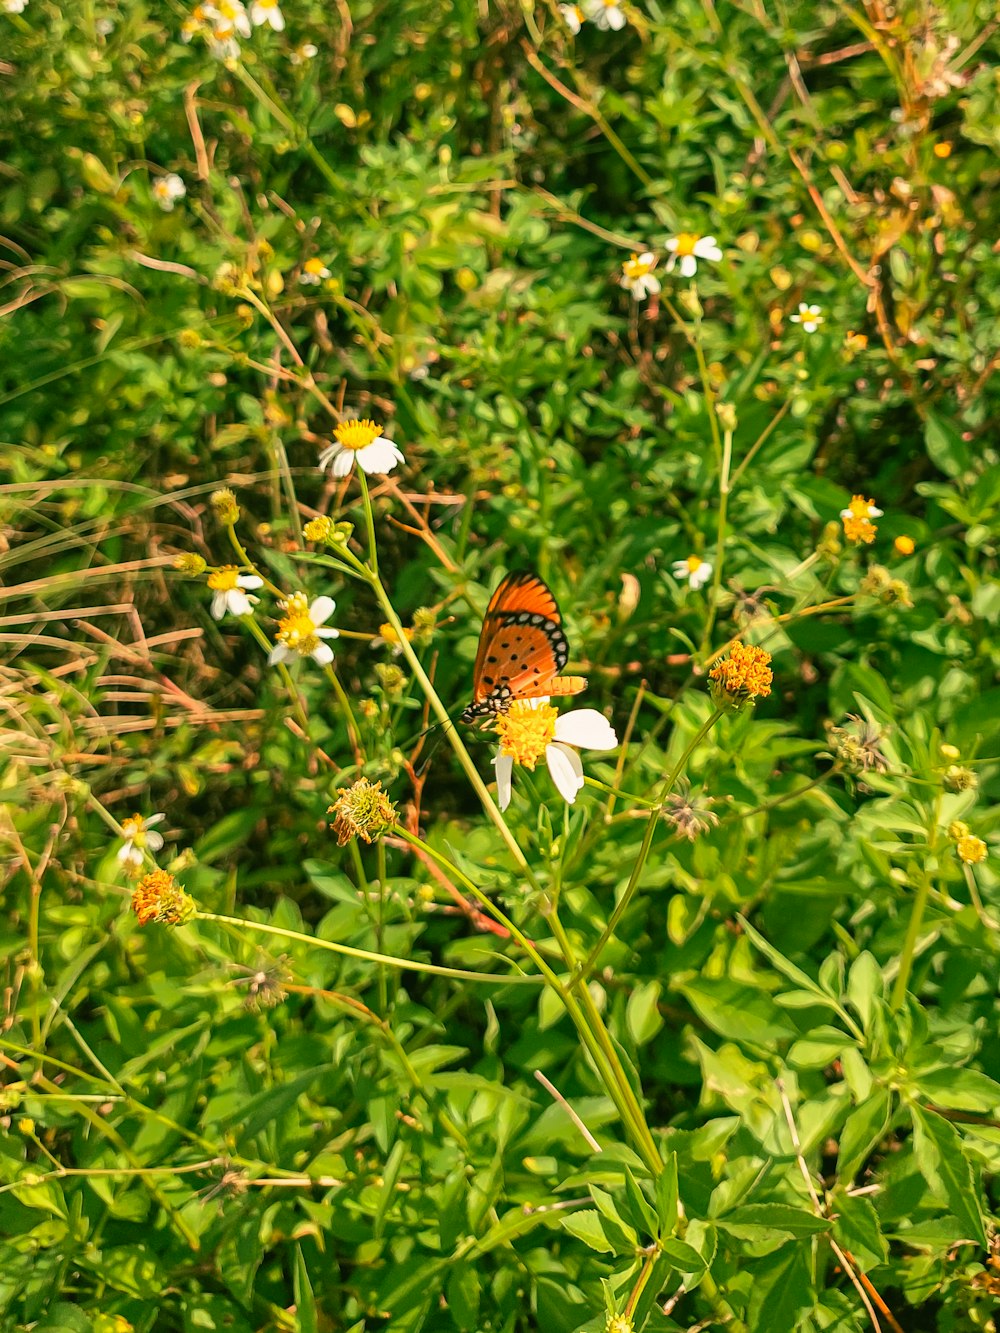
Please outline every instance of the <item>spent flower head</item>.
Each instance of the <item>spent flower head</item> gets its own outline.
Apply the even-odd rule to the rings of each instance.
[[[157,869],[146,874],[138,883],[132,895],[131,906],[137,917],[140,925],[144,926],[152,922],[172,925],[181,924],[191,919],[197,909],[194,902],[169,872]]]
[[[710,809],[714,802],[714,798],[704,795],[693,797],[688,789],[670,793],[666,798],[662,812],[662,818],[672,826],[677,836],[686,838],[693,842],[701,835],[719,824],[719,817]]]
[[[306,540],[314,543],[325,544],[328,540],[333,529],[333,520],[327,516],[318,516],[305,523],[303,530],[303,534]]]
[[[397,821],[396,806],[382,789],[381,781],[372,782],[363,776],[350,787],[340,792],[328,812],[335,815],[332,827],[337,837],[338,845],[344,846],[355,836],[371,844],[394,826]]]
[[[224,526],[235,526],[240,517],[240,511],[233,491],[226,486],[213,492],[210,498],[210,503],[217,520]]]
[[[869,772],[882,773],[888,770],[889,762],[882,750],[881,743],[884,733],[881,727],[868,719],[852,714],[847,714],[847,725],[830,727],[829,734],[836,758],[844,769],[852,773]]]
[[[709,674],[712,696],[717,705],[727,711],[737,711],[758,698],[770,696],[773,674],[770,668],[771,654],[757,646],[736,642],[727,655],[713,667]]]
[[[207,562],[198,554],[191,552],[183,552],[174,557],[173,564],[173,569],[189,577],[197,577],[204,573],[207,567]]]
[[[871,544],[874,540],[878,529],[870,520],[882,516],[884,511],[875,506],[873,499],[865,500],[863,495],[855,494],[848,507],[840,511],[845,537],[849,542]]]
[[[957,840],[956,845],[956,852],[959,858],[964,864],[971,865],[980,863],[986,859],[988,850],[985,841],[973,835],[967,834]]]
[[[874,563],[869,569],[859,586],[859,590],[862,594],[872,597],[886,605],[898,605],[905,609],[910,609],[913,605],[910,593],[910,586],[905,580],[894,577],[886,567]]]
[[[969,768],[953,764],[945,770],[942,779],[944,789],[952,793],[959,793],[977,789],[979,781],[977,774]]]
[[[330,467],[332,474],[337,477],[347,476],[353,468],[355,461],[366,474],[377,475],[386,475],[399,463],[404,461],[403,455],[395,444],[381,434],[381,427],[371,420],[352,418],[336,426],[334,431],[335,441],[321,452],[318,462],[320,468]]]

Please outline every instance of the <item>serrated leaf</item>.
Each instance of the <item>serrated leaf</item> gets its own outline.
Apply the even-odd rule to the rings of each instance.
[[[977,1183],[970,1163],[964,1155],[961,1138],[953,1125],[942,1116],[915,1105],[912,1109],[914,1132],[913,1144],[915,1157],[921,1173],[936,1196],[946,1201],[951,1211],[967,1230],[967,1238],[976,1240],[982,1245],[986,1245],[986,1232],[980,1204]]]
[[[561,1218],[563,1228],[576,1238],[598,1252],[613,1252],[615,1248],[609,1240],[602,1226],[600,1215],[596,1209],[585,1209]]]

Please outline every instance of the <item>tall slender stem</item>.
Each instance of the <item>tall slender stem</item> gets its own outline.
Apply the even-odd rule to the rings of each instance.
[[[730,489],[730,470],[732,455],[733,431],[726,428],[724,435],[719,484],[719,498],[717,536],[712,586],[709,596],[709,604],[700,649],[700,655],[704,655],[709,645],[717,613],[725,551],[725,541]]]

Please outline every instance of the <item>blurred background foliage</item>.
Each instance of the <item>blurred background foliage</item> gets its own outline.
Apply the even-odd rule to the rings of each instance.
[[[624,30],[570,32],[555,4],[288,1],[283,33],[261,26],[229,62],[184,36],[185,6],[36,0],[0,17],[0,377],[5,895],[0,1321],[12,1330],[598,1330],[633,1290],[658,1227],[677,1234],[630,1313],[638,1327],[990,1329],[995,1326],[1000,888],[993,861],[963,869],[945,832],[959,818],[989,843],[997,829],[1000,462],[997,17],[990,2],[627,4]],[[426,865],[402,847],[351,855],[326,830],[331,793],[358,774],[343,715],[320,672],[299,672],[309,734],[295,724],[282,683],[235,621],[212,621],[204,586],[169,569],[177,552],[229,559],[207,497],[223,481],[239,495],[242,540],[280,586],[337,596],[338,674],[360,718],[364,773],[384,782],[411,822],[544,942],[546,925],[442,745],[424,773],[410,764],[423,701],[386,677],[375,600],[310,563],[301,524],[319,512],[361,523],[355,492],[315,467],[331,428],[309,381],[346,411],[385,424],[407,465],[375,490],[383,573],[402,619],[432,607],[436,630],[419,651],[449,708],[465,704],[480,617],[497,568],[536,567],[557,593],[588,696],[632,743],[588,772],[648,795],[710,711],[694,661],[746,629],[774,653],[775,691],[751,716],[727,719],[693,753],[689,793],[720,819],[691,842],[665,827],[592,988],[680,1172],[681,1226],[668,1182],[646,1182],[558,1005],[503,961],[517,950],[461,912]],[[568,819],[543,773],[519,786],[510,820],[544,876],[559,874],[570,934],[591,948],[635,858],[645,825],[628,803],[587,790]],[[497,976],[478,983],[394,970],[219,925],[137,931],[111,837],[92,797],[115,816],[166,811],[167,858],[201,906],[335,942]],[[682,231],[716,235],[725,259],[640,306],[618,285],[621,261]],[[719,466],[712,444],[716,403],[736,413],[734,472],[717,615],[670,570],[690,553],[718,562]],[[857,492],[885,509],[873,549],[845,546],[837,514]],[[822,1196],[820,1213],[804,1189],[779,1077]],[[549,1077],[604,1148],[600,1159],[534,1071]],[[869,581],[873,561],[910,586],[888,606]],[[276,317],[303,362],[235,288],[245,279]],[[956,761],[977,774],[977,788],[946,790],[943,774]],[[153,189],[170,172],[187,188],[167,212]],[[823,307],[816,334],[789,321],[800,301]],[[330,271],[317,286],[300,281],[310,258]],[[927,903],[907,952],[915,895]]]

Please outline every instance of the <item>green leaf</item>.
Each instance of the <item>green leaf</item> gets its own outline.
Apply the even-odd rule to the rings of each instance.
[[[459,1263],[453,1267],[446,1285],[446,1295],[449,1308],[453,1318],[463,1333],[477,1333],[479,1326],[479,1313],[481,1293],[480,1279],[476,1265],[467,1263]]]
[[[889,1126],[892,1097],[887,1090],[879,1088],[849,1115],[840,1136],[837,1171],[838,1180],[845,1185],[851,1183],[858,1169],[887,1131]]]
[[[612,1252],[614,1248],[602,1227],[600,1215],[595,1209],[585,1209],[563,1217],[561,1221],[564,1229],[593,1249],[600,1252]]]
[[[956,477],[970,468],[971,460],[969,444],[963,440],[961,428],[955,423],[935,412],[928,411],[925,418],[925,442],[928,455],[938,468],[950,477]]]
[[[928,1185],[937,1197],[946,1201],[953,1214],[966,1229],[968,1239],[973,1239],[986,1246],[986,1232],[980,1204],[978,1186],[971,1165],[964,1155],[961,1139],[953,1124],[934,1112],[913,1104],[911,1108],[914,1128],[913,1146],[917,1164]]]
[[[773,1255],[756,1263],[753,1268],[753,1278],[747,1323],[750,1329],[777,1333],[789,1333],[796,1328],[800,1313],[811,1306],[814,1300],[807,1248],[799,1243],[784,1248]]]
[[[861,1019],[863,1029],[868,1032],[871,1025],[876,1000],[882,997],[884,986],[881,970],[872,954],[865,949],[855,960],[850,969],[847,987],[847,999]]]
[[[294,1248],[293,1290],[296,1304],[296,1316],[299,1333],[318,1333],[318,1327],[315,1300],[307,1263],[303,1254],[302,1243],[298,1242]]]
[[[662,987],[660,980],[654,979],[636,985],[629,997],[626,1009],[626,1018],[630,1034],[637,1046],[643,1045],[652,1039],[663,1025],[663,1018],[657,1007]]]
[[[660,1241],[660,1249],[662,1253],[678,1271],[687,1274],[704,1272],[707,1267],[706,1261],[693,1247],[675,1239],[668,1237]]]
[[[844,1190],[838,1189],[835,1195],[833,1209],[836,1215],[833,1230],[835,1240],[848,1251],[864,1273],[885,1262],[888,1256],[888,1247],[882,1234],[877,1211],[868,1197],[848,1195]]]
[[[404,1143],[400,1141],[393,1146],[382,1174],[382,1183],[373,1226],[373,1233],[376,1240],[382,1236],[388,1212],[397,1198],[396,1185],[405,1159],[406,1149]]]
[[[766,992],[758,988],[737,983],[727,978],[700,978],[678,987],[700,1018],[714,1031],[723,1037],[760,1046],[767,1046],[794,1035],[795,1028]]]
[[[743,1236],[753,1239],[761,1229],[771,1232],[782,1232],[792,1237],[805,1237],[829,1230],[830,1222],[807,1210],[780,1203],[745,1204],[716,1220],[718,1226],[735,1236]]]
[[[944,1108],[989,1114],[994,1114],[1000,1107],[1000,1084],[979,1070],[961,1068],[948,1070],[940,1070],[916,1076],[913,1082],[926,1099]]]
[[[670,1152],[665,1157],[663,1169],[656,1181],[656,1207],[661,1235],[668,1235],[672,1233],[677,1224],[679,1191],[678,1180],[678,1161],[676,1152]]]

